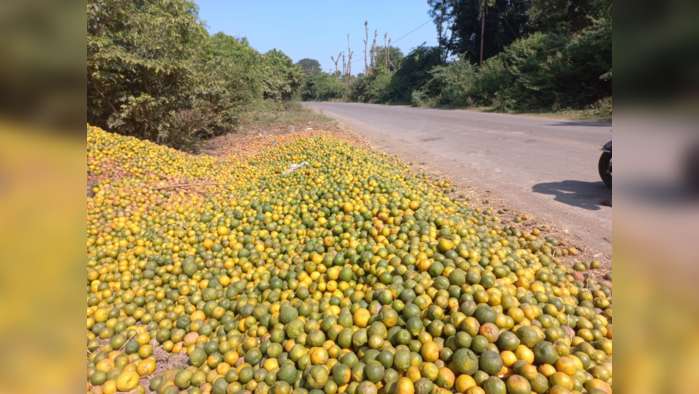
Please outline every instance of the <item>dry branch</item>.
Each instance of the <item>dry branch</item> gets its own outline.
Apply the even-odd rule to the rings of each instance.
[[[183,188],[197,186],[206,186],[225,185],[229,185],[225,183],[193,183],[191,184],[175,184],[157,187],[150,189],[153,190],[160,190],[172,188]]]

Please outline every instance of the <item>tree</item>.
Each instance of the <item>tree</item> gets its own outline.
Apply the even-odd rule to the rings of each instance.
[[[305,101],[324,101],[342,99],[347,92],[347,88],[344,83],[340,81],[328,74],[320,72],[314,72],[306,78],[305,84],[301,91],[301,99]]]
[[[338,68],[338,62],[339,62],[341,58],[339,57],[343,54],[342,53],[341,51],[336,58],[333,56],[331,56],[331,60],[332,60],[335,66],[335,71],[333,75],[334,75],[336,79],[339,79],[340,75]]]
[[[476,66],[464,60],[463,56],[459,59],[434,68],[430,73],[432,77],[420,90],[413,93],[413,105],[420,106],[446,105],[450,106],[463,107],[468,105],[478,75]]]
[[[295,63],[299,66],[305,71],[306,75],[309,75],[314,72],[320,72],[322,69],[321,65],[318,61],[314,59],[305,58]]]
[[[373,69],[377,66],[376,62],[377,46],[376,44],[378,36],[378,32],[376,29],[375,32],[374,37],[370,51],[370,61],[369,65],[370,69],[369,68],[370,73],[373,73]]]
[[[495,0],[488,0],[486,9],[484,47],[484,60],[492,57],[503,51],[504,48],[516,40],[525,36],[531,31],[528,21],[527,11],[529,7],[527,1]],[[453,20],[452,35],[447,45],[449,51],[453,54],[466,54],[467,59],[473,63],[478,63],[480,52],[482,11],[483,0],[454,0],[452,14]]]
[[[593,24],[593,19],[605,11],[606,8],[611,5],[611,0],[528,0],[529,6],[527,12],[529,19],[529,25],[538,31],[548,33],[560,30],[575,32],[581,31]]]
[[[352,66],[353,51],[351,50],[350,41],[350,36],[349,32],[347,36],[348,46],[348,57],[346,71],[346,78],[347,86],[350,87],[352,79],[352,73],[351,68],[352,70],[351,64]],[[344,55],[343,58],[344,60]]]
[[[236,38],[220,32],[213,35],[207,44],[206,49],[207,54],[206,63],[211,77],[216,73],[220,73],[217,79],[226,84],[230,84],[229,88],[241,96],[241,100],[248,102],[261,98],[263,89],[262,82],[262,69],[259,65],[262,61],[261,55],[255,50],[250,47],[246,38]]]
[[[263,55],[263,75],[264,97],[278,102],[290,100],[296,94],[303,84],[304,71],[300,66],[293,64],[292,60],[280,50],[273,49]]]
[[[370,61],[369,60],[367,52],[367,47],[368,43],[369,35],[368,21],[365,21],[365,25],[366,37],[363,41],[365,45],[364,52],[364,59],[365,65],[364,74],[369,76],[370,72],[368,61]]]
[[[452,26],[454,17],[454,7],[456,0],[428,0],[428,5],[431,7],[427,14],[432,18],[437,30],[438,36],[438,47],[441,54],[442,52],[442,61],[445,62],[449,54],[448,45],[450,38],[448,38],[448,32],[452,30]]]
[[[392,101],[403,102],[410,102],[413,90],[419,90],[430,78],[429,71],[441,64],[441,56],[437,47],[429,47],[424,44],[414,49],[403,59],[402,63],[393,76],[389,88]]]
[[[404,56],[401,50],[397,47],[390,46],[388,52],[386,50],[386,48],[382,47],[377,47],[377,53],[375,61],[376,64],[382,66],[389,62],[389,71],[394,72],[401,66]],[[390,55],[387,60],[387,53]],[[384,69],[386,68],[384,65]]]
[[[198,56],[202,56],[202,44],[208,35],[197,15],[197,6],[188,0],[173,0],[166,2],[135,2],[128,0],[89,0],[87,6],[87,122],[126,134],[154,140],[169,142],[169,128],[177,122],[178,114],[195,110],[197,92],[200,88],[198,74],[193,62]],[[198,128],[209,129],[215,125],[205,122]]]
[[[391,74],[387,72],[383,66],[380,66],[375,68],[371,75],[358,75],[356,80],[351,87],[350,97],[352,101],[371,103],[380,103],[385,104],[391,101],[389,86],[392,78]]]
[[[87,0],[87,119],[89,123],[120,133],[157,141],[171,146],[187,148],[199,138],[224,133],[235,129],[243,112],[250,108],[250,104],[265,97],[275,100],[287,100],[297,93],[303,82],[303,70],[280,51],[272,51],[264,57],[249,46],[246,38],[236,38],[220,33],[210,36],[199,17],[196,5],[188,0],[148,1],[118,0]]]

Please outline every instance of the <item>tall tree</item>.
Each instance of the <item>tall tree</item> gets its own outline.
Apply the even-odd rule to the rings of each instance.
[[[303,84],[304,71],[300,66],[293,64],[292,60],[280,50],[272,49],[263,55],[264,63],[263,81],[264,89],[264,97],[276,101],[285,101],[290,100]]]
[[[394,101],[410,102],[412,91],[420,89],[431,77],[430,72],[435,66],[441,65],[441,58],[437,47],[428,47],[423,44],[414,49],[403,60],[401,65],[391,79],[390,86],[391,96]]]
[[[365,44],[364,55],[365,68],[364,71],[365,75],[370,75],[370,70],[368,64],[367,47],[368,43],[369,35],[368,21],[365,21],[366,39],[363,40],[364,44]]]
[[[376,43],[378,35],[378,31],[376,29],[375,32],[374,37],[370,52],[370,64],[369,62],[370,68],[370,72],[373,72],[373,70],[376,66],[375,59],[377,52],[377,48]]]
[[[331,56],[331,60],[332,60],[335,66],[335,74],[334,74],[337,80],[339,78],[338,63],[339,62],[341,58],[342,52],[340,52],[336,58],[333,56]]]
[[[531,30],[527,13],[529,6],[527,1],[497,0],[488,0],[486,4],[484,46],[484,60],[492,57],[501,52],[507,46],[519,38],[526,36]],[[466,54],[466,59],[473,63],[478,63],[480,51],[482,15],[483,0],[454,0],[452,13],[453,19],[452,36],[447,44],[450,52],[454,54]]]
[[[529,18],[529,24],[537,30],[547,33],[559,30],[574,32],[580,31],[593,24],[593,20],[607,9],[611,4],[611,0],[527,0],[530,6],[527,11]]]
[[[350,36],[349,32],[347,36],[348,44],[348,57],[346,74],[347,76],[347,85],[349,88],[351,84],[352,74],[351,68],[352,63],[353,51],[351,50],[350,41]]]
[[[89,0],[87,6],[87,122],[126,134],[154,140],[167,141],[168,126],[176,122],[176,114],[191,110],[194,106],[192,98],[196,96],[199,80],[193,60],[203,55],[201,50],[207,33],[198,17],[196,4],[185,0],[175,0],[168,2],[135,2],[127,0]]]
[[[428,4],[430,8],[428,11],[429,16],[431,17],[436,27],[438,35],[438,48],[442,56],[442,60],[445,61],[449,54],[448,48],[449,38],[449,31],[451,31],[454,17],[453,13],[456,0],[428,0]]]
[[[304,58],[297,62],[296,64],[302,68],[305,72],[307,76],[314,72],[318,72],[322,70],[322,69],[321,65],[318,60],[308,58]]]
[[[388,64],[388,71],[395,72],[401,66],[404,56],[402,52],[398,47],[390,46],[388,52],[385,47],[381,47],[377,48],[377,52],[375,61],[377,64],[385,67],[385,64]]]

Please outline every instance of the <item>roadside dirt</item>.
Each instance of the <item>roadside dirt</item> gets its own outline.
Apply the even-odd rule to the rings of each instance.
[[[284,142],[288,139],[314,135],[330,132],[335,133],[336,137],[350,143],[356,144],[362,141],[359,136],[348,138],[342,138],[346,135],[349,136],[349,129],[342,123],[335,121],[313,121],[305,123],[302,127],[295,127],[293,132],[286,126],[265,127],[261,126],[248,127],[243,133],[232,133],[216,137],[208,141],[200,147],[198,154],[213,156],[220,158],[227,158],[232,156],[247,157],[257,154],[275,144]],[[363,143],[366,148],[368,143]]]
[[[252,148],[254,144],[246,143],[258,139],[278,136],[291,135],[295,133],[309,131],[345,131],[344,125],[336,121],[330,121],[314,120],[298,125],[294,125],[293,132],[289,126],[280,124],[272,125],[247,125],[241,132],[231,133],[213,138],[202,144],[198,149],[199,154],[221,157],[231,154],[231,153],[246,156],[258,153],[259,149]]]

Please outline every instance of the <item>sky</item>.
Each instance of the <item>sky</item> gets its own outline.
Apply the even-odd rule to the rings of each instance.
[[[394,44],[405,53],[423,43],[432,46],[437,45],[437,33],[432,21],[405,37],[401,37],[429,21],[427,0],[351,0],[345,1],[325,0],[195,0],[200,8],[199,16],[207,23],[211,35],[221,31],[232,36],[247,37],[252,47],[263,53],[275,48],[283,51],[296,62],[304,58],[318,59],[325,72],[335,67],[330,57],[347,50],[347,36],[349,32],[353,53],[353,75],[363,71],[364,63],[364,21],[369,21],[370,36],[368,46],[373,42],[374,29],[378,30],[377,44],[383,45],[384,32],[388,32]]]

